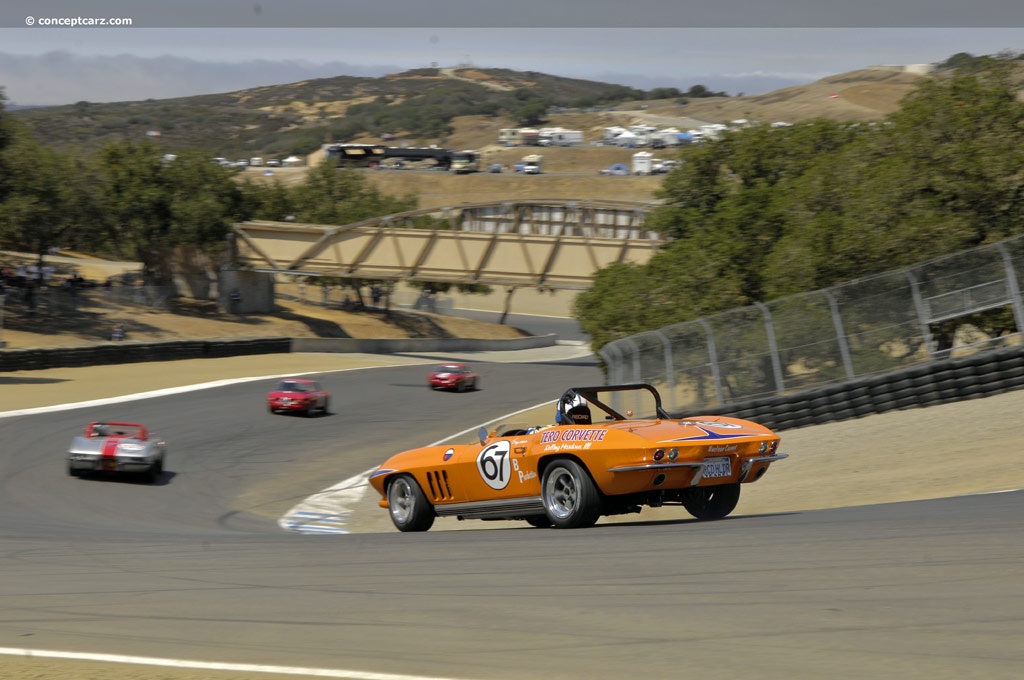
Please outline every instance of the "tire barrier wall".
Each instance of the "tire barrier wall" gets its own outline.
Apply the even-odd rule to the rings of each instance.
[[[508,351],[555,346],[559,337],[555,334],[507,339],[364,339],[322,338],[266,338],[235,340],[197,340],[144,343],[129,341],[68,348],[10,349],[0,351],[0,372],[102,365],[295,352],[367,353],[376,354],[470,351]]]
[[[716,414],[733,416],[757,422],[775,430],[785,430],[862,417],[877,413],[936,405],[989,396],[1024,388],[1024,347],[986,352],[962,358],[934,361],[896,372],[864,378],[778,397],[758,399],[729,405],[715,410]],[[680,418],[700,415],[694,411],[677,414]]]
[[[291,351],[292,338],[258,338],[237,340],[233,339],[190,340],[144,343],[130,341],[65,348],[8,349],[0,352],[0,372],[87,366],[236,356],[278,353],[287,353]]]

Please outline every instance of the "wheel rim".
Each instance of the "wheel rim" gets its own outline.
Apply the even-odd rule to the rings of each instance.
[[[548,477],[545,486],[545,504],[549,512],[554,516],[560,519],[568,518],[576,509],[578,505],[578,495],[579,491],[577,481],[570,472],[563,468],[555,471]]]
[[[395,521],[403,524],[408,522],[414,510],[415,499],[413,495],[411,487],[407,480],[403,479],[398,479],[391,484],[389,495],[389,509]]]

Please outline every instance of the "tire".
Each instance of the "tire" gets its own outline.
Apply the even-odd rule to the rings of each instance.
[[[547,518],[555,528],[585,528],[593,525],[601,515],[601,498],[591,478],[579,464],[571,460],[564,459],[553,462],[545,471],[542,483],[542,498]]]
[[[78,478],[82,476],[82,472],[75,469],[69,464],[68,467],[68,475],[72,477]]]
[[[479,383],[478,379],[474,379],[471,389],[475,391],[479,389]]]
[[[740,483],[713,486],[697,487],[688,490],[682,498],[682,502],[686,510],[694,517],[700,520],[709,520],[720,519],[730,514],[735,508],[738,502],[740,494]]]
[[[318,410],[315,402],[307,406],[304,414],[307,418],[314,417]]]
[[[149,484],[155,484],[159,479],[163,470],[163,461],[158,459],[143,475],[144,481]]]
[[[436,516],[433,508],[427,500],[419,485],[411,475],[404,474],[396,477],[388,484],[387,493],[389,512],[393,523],[398,530],[404,532],[415,532],[426,531],[430,529]]]
[[[323,405],[322,410],[322,415],[330,415],[330,399],[326,398]]]
[[[546,516],[533,516],[525,518],[525,521],[531,526],[537,528],[549,528],[553,526],[549,518]]]
[[[466,392],[467,388],[465,381],[459,381],[457,385],[457,391],[460,393]]]

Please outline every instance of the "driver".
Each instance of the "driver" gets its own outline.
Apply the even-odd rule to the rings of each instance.
[[[592,424],[592,417],[588,402],[578,394],[574,394],[571,399],[563,402],[564,412],[564,417],[562,407],[556,411],[556,423],[561,424],[589,425]],[[563,418],[568,419],[563,424]]]

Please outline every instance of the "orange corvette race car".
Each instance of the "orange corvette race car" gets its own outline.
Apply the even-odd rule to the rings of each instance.
[[[578,528],[593,525],[601,516],[639,512],[642,506],[681,505],[697,519],[719,519],[731,513],[739,500],[741,485],[759,480],[772,463],[788,456],[777,452],[780,438],[770,430],[747,420],[717,416],[672,418],[663,410],[660,395],[651,384],[569,388],[558,401],[555,425],[547,427],[502,426],[493,432],[479,431],[479,444],[428,447],[399,453],[386,460],[369,480],[400,531],[428,531],[437,516],[453,516],[460,519],[523,520],[536,527]],[[637,419],[623,405],[635,404],[654,417]]]

